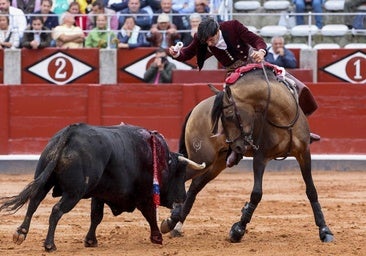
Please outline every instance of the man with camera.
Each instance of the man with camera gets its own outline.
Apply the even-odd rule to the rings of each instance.
[[[156,53],[154,61],[146,71],[144,75],[144,81],[150,83],[158,84],[163,83],[171,83],[172,79],[172,70],[176,69],[176,65],[168,61],[167,56],[165,49],[161,48],[156,49]]]

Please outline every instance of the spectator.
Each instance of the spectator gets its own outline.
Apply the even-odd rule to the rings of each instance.
[[[157,24],[154,24],[147,35],[146,39],[151,43],[151,46],[165,48],[163,49],[168,48],[176,43],[176,41],[180,39],[180,35],[177,32],[176,26],[174,24],[170,23],[169,17],[167,14],[163,13],[158,16]]]
[[[173,4],[172,8],[179,13],[186,14],[190,14],[194,12],[195,4],[195,0],[173,0]]]
[[[103,0],[97,0],[92,3],[92,10],[88,15],[87,26],[88,30],[92,30],[96,25],[95,20],[97,15],[100,14],[105,14],[108,18],[109,22],[106,24],[109,24],[110,29],[114,30],[118,30],[118,20],[115,11],[105,7]]]
[[[152,19],[152,15],[157,12],[156,11],[160,9],[160,1],[158,0],[140,0],[140,8],[147,11],[150,15]],[[108,2],[108,6],[112,9],[117,12],[119,12],[123,10],[128,8],[128,0],[109,0]]]
[[[9,18],[7,14],[1,13],[0,16],[0,49],[2,49],[9,48],[14,49],[19,47],[19,36],[17,32],[12,30],[9,24]]]
[[[85,32],[87,29],[87,17],[86,15],[81,13],[80,6],[81,5],[77,2],[71,2],[69,6],[68,12],[74,15],[75,23],[75,25],[81,28],[84,32],[84,34],[88,34]]]
[[[201,18],[205,18],[208,17],[209,11],[209,7],[207,1],[208,0],[195,0],[195,5],[194,12],[199,13],[201,16]]]
[[[130,49],[148,45],[145,41],[145,37],[143,33],[140,32],[141,28],[135,24],[135,18],[132,16],[127,16],[118,35],[118,48],[130,48]]]
[[[94,0],[75,0],[79,5],[80,13],[83,14],[87,14],[91,12],[92,10],[92,3],[96,1]]]
[[[23,36],[24,30],[26,29],[27,25],[26,17],[25,16],[22,10],[19,9],[12,6],[10,6],[10,0],[0,0],[0,10],[2,13],[9,14],[9,26],[11,31],[18,31],[18,35],[21,39]]]
[[[345,13],[349,13],[356,12],[358,7],[364,4],[366,4],[366,0],[345,0],[344,7],[344,11]],[[354,17],[350,15],[345,15],[344,22],[345,26],[346,24],[351,30],[354,26],[357,29],[363,29],[364,27],[364,25],[362,21],[361,24],[357,24],[360,22],[357,22],[358,19],[363,21],[362,17],[359,17],[362,15],[356,15],[358,16]]]
[[[59,23],[58,16],[53,12],[51,10],[53,4],[52,0],[41,0],[41,3],[40,10],[35,12],[34,14],[43,18],[43,22],[42,22],[44,26],[51,30],[57,26],[59,25]],[[32,21],[32,16],[30,20]]]
[[[322,6],[324,2],[324,0],[293,0],[294,5],[295,3],[295,8],[297,13],[304,13],[306,8],[305,9],[306,5],[311,5],[311,7],[314,13],[322,13]],[[323,20],[322,15],[315,15],[315,23],[318,28],[321,29],[323,25]],[[303,25],[304,23],[304,16],[302,15],[296,15],[296,24],[299,25]]]
[[[149,15],[147,11],[141,9],[140,0],[128,0],[128,8],[125,9],[118,13],[120,14],[119,19],[119,27],[121,27],[124,22],[125,17],[133,15],[135,17],[136,25],[140,26],[142,30],[149,30],[151,27],[151,20]]]
[[[155,14],[158,14],[165,13],[169,15],[170,21],[172,23],[176,26],[178,30],[183,30],[188,29],[188,24],[185,16],[177,15],[175,15],[179,13],[178,12],[172,9],[172,0],[161,0],[160,5],[161,7],[162,8],[155,12]],[[156,24],[157,22],[158,15],[155,15],[152,20],[152,24]],[[185,27],[184,22],[186,22],[187,23]]]
[[[146,71],[144,75],[144,81],[150,83],[156,84],[163,83],[171,83],[172,79],[172,71],[176,68],[175,64],[172,63],[168,61],[166,51],[162,48],[160,48],[156,50],[156,55],[154,61]]]
[[[40,10],[41,0],[12,0],[11,6],[12,4],[12,6],[21,10],[26,14],[34,13],[35,12],[39,10]]]
[[[61,16],[61,20],[62,24],[54,28],[52,32],[52,38],[56,41],[56,45],[57,47],[66,48],[83,48],[84,37],[85,37],[83,32],[80,27],[78,27],[74,25],[75,21],[74,16],[68,12],[66,12]]]
[[[267,54],[265,57],[265,61],[276,65],[281,67],[288,68],[296,68],[297,66],[297,61],[293,53],[288,49],[286,49],[284,45],[285,41],[283,37],[281,36],[276,36],[271,39],[271,46],[267,48]]]
[[[52,11],[59,16],[60,16],[66,12],[68,10],[69,6],[69,4],[74,0],[55,0],[55,1],[52,6]]]
[[[98,14],[96,20],[96,27],[91,31],[90,32],[86,38],[85,43],[85,47],[90,48],[107,48],[108,46],[108,41],[110,46],[115,49],[115,43],[112,43],[115,41],[116,35],[111,31],[107,31],[107,18],[105,14]]]
[[[202,19],[200,15],[197,13],[192,13],[189,18],[190,26],[190,32],[184,33],[182,36],[182,41],[184,46],[188,46],[192,41],[194,36],[197,31],[199,25]]]
[[[25,32],[22,39],[22,44],[21,42],[22,47],[30,49],[40,49],[44,48],[52,46],[51,45],[51,39],[52,41],[50,30],[45,26],[44,25],[43,21],[43,17],[37,16],[33,16],[30,25],[26,28],[31,32]],[[50,31],[48,32],[44,32],[48,30]]]

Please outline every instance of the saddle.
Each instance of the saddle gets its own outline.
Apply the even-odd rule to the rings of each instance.
[[[298,103],[305,114],[305,115],[309,115],[313,113],[318,107],[316,102],[308,87],[289,73],[283,68],[273,64],[264,61],[263,66],[273,71],[278,80],[279,81],[286,85],[290,92],[295,95],[298,100]],[[233,84],[241,77],[250,71],[263,68],[262,63],[250,63],[246,65],[238,68],[228,76],[225,80],[225,85],[229,86]]]

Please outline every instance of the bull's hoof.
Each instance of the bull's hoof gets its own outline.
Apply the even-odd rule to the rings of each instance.
[[[151,235],[150,239],[152,243],[157,244],[158,244],[162,245],[163,241],[162,235],[160,234],[156,234],[158,235]]]
[[[319,235],[322,242],[331,242],[335,239],[334,238],[333,234],[327,226],[326,227],[320,228],[319,231]]]
[[[44,247],[46,252],[52,252],[57,250],[57,249],[55,245],[56,244],[45,244]]]
[[[19,227],[15,232],[13,235],[13,242],[18,245],[19,245],[26,239],[27,231],[25,228],[21,228]]]
[[[170,232],[170,237],[174,238],[179,237],[183,237],[183,233],[178,230],[174,229]]]
[[[230,240],[232,243],[236,243],[240,242],[243,236],[244,236],[245,230],[245,225],[244,227],[238,222],[234,224],[233,225],[230,231],[229,236]]]
[[[162,221],[160,228],[160,231],[164,234],[168,233],[169,232],[174,228],[175,224],[175,222],[174,224],[171,218],[169,218],[167,219]]]
[[[84,247],[98,247],[98,243],[97,240],[89,239],[85,239],[84,242]]]

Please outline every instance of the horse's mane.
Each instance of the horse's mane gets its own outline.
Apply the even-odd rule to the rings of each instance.
[[[216,95],[212,109],[211,118],[212,129],[212,133],[215,134],[217,133],[218,125],[219,118],[220,118],[222,113],[224,92],[222,91],[221,91],[216,94]]]

